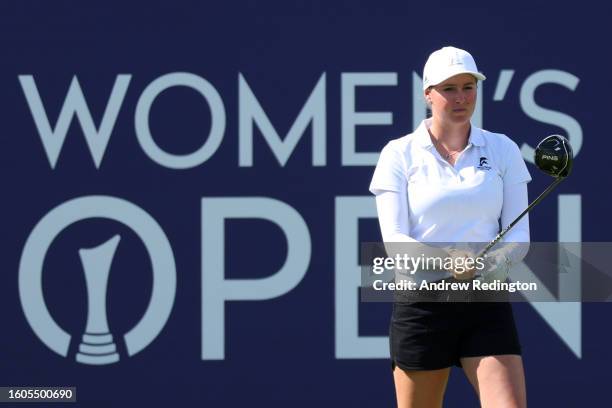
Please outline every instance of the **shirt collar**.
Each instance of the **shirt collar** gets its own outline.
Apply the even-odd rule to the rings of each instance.
[[[434,145],[427,129],[431,126],[431,118],[423,120],[416,130],[416,139],[419,145],[424,148],[428,149]],[[468,144],[471,144],[475,146],[481,147],[485,145],[485,139],[480,129],[471,124],[470,134],[468,140]]]

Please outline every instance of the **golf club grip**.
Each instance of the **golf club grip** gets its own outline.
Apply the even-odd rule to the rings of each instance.
[[[513,221],[494,238],[480,253],[476,258],[482,258],[493,246],[497,244],[510,229],[520,221],[522,217],[526,214],[546,196],[565,178],[563,177],[557,177],[554,182],[549,185],[530,205]]]

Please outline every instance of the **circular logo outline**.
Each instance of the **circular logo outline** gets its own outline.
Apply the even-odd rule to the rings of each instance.
[[[152,265],[153,279],[153,288],[147,309],[138,323],[123,336],[129,357],[147,347],[159,334],[165,325],[172,310],[176,293],[176,265],[171,245],[164,231],[154,218],[141,208],[126,200],[117,197],[92,195],[71,199],[55,207],[44,216],[33,229],[27,239],[20,260],[18,281],[20,302],[28,323],[41,341],[52,350],[63,357],[67,357],[71,335],[62,329],[51,316],[44,300],[42,284],[42,275],[44,260],[49,247],[58,235],[69,226],[79,221],[94,218],[104,218],[119,222],[127,226],[135,232],[145,245]]]

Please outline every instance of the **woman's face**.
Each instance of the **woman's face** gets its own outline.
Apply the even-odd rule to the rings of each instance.
[[[430,103],[433,117],[445,123],[451,124],[462,124],[468,122],[474,112],[477,92],[476,91],[476,80],[471,74],[460,74],[450,78],[439,84],[429,88],[425,92],[426,100]]]

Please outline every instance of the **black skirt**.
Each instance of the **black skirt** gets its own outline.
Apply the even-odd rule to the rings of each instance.
[[[476,302],[472,303],[458,302],[394,302],[390,329],[390,348],[392,367],[397,366],[404,370],[432,370],[446,368],[454,365],[461,366],[460,358],[467,357],[511,354],[520,355],[521,350],[510,302]]]

